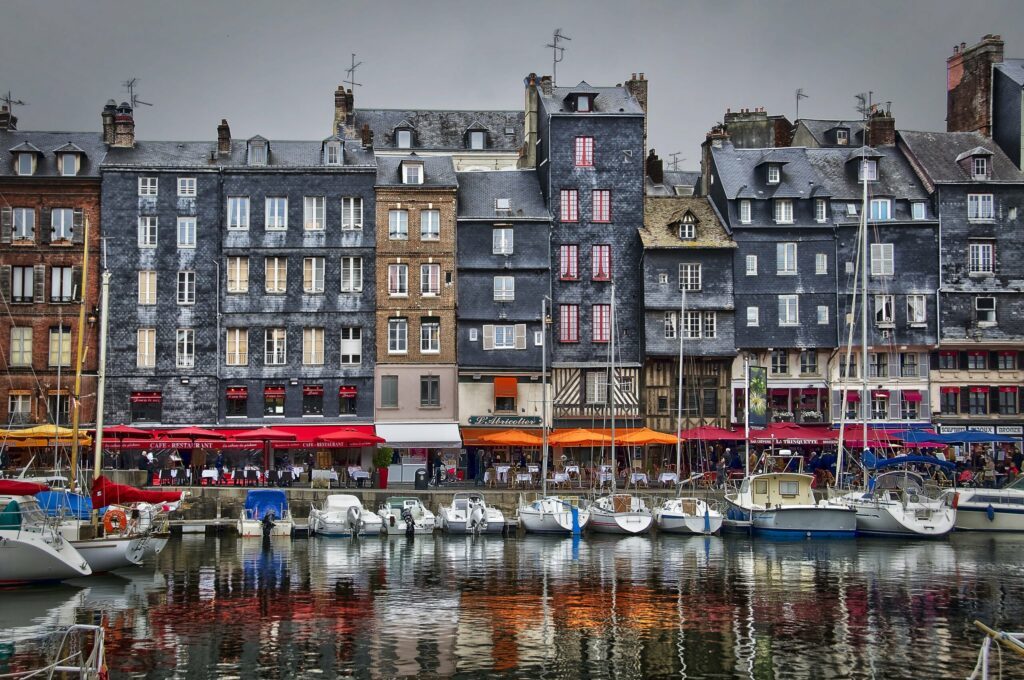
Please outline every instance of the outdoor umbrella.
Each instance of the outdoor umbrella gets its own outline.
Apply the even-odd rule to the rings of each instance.
[[[148,437],[152,437],[153,433],[147,430],[132,427],[122,424],[103,428],[103,435],[113,435],[119,438],[128,436],[140,438]]]
[[[511,446],[539,446],[543,443],[541,438],[529,433],[519,430],[510,429],[481,436],[481,440],[491,444]]]
[[[386,443],[385,439],[381,437],[351,428],[343,428],[319,437],[317,441],[330,442],[354,447],[367,446],[377,444]]]
[[[673,445],[678,443],[679,438],[673,435],[655,431],[645,427],[634,431],[617,438],[617,441],[621,443],[639,445],[662,444],[668,444]]]
[[[929,440],[948,443],[1015,443],[1020,441],[1020,437],[1016,437],[973,430],[969,429],[959,432],[932,435]]]
[[[612,441],[610,436],[600,433],[584,429],[577,428],[558,432],[552,435],[548,439],[550,445],[557,446],[591,446],[604,444]]]
[[[264,427],[249,430],[233,435],[232,438],[238,440],[275,441],[291,441],[297,439],[297,435],[291,433]]]
[[[707,425],[681,431],[678,436],[685,440],[724,441],[742,441],[745,437],[743,431],[734,431]]]
[[[221,433],[192,426],[169,431],[163,434],[169,437],[184,437],[192,439],[200,438],[215,439],[224,439],[225,435]]]

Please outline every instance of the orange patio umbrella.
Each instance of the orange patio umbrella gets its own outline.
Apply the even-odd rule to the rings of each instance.
[[[638,445],[665,444],[677,444],[680,440],[674,435],[658,432],[645,427],[616,438],[618,443]]]
[[[484,441],[491,444],[511,446],[538,446],[542,445],[542,439],[532,434],[518,430],[510,429],[481,436],[480,440]]]
[[[611,437],[600,433],[584,429],[578,428],[574,429],[558,432],[548,438],[549,444],[556,446],[590,446],[599,445],[611,442]]]

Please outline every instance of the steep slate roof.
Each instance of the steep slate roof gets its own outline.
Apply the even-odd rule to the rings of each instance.
[[[712,147],[712,153],[722,187],[727,199],[745,198],[760,199],[783,198],[808,198],[819,183],[814,169],[807,158],[807,149],[800,147],[788,147],[769,149],[737,149],[730,143],[724,141],[721,147]],[[783,162],[779,184],[768,185],[757,167],[767,155],[774,162]],[[819,188],[813,195],[822,195]]]
[[[700,171],[663,171],[663,182],[659,184],[654,183],[649,176],[645,177],[645,195],[650,196],[677,196],[675,187],[679,186],[695,188],[700,181]]]
[[[81,158],[78,177],[99,177],[99,165],[103,160],[107,151],[100,132],[47,132],[25,131],[0,131],[0,176],[15,176],[13,155],[11,149],[27,144],[39,152],[35,177],[56,177],[60,175],[55,152],[70,144],[74,145],[84,154]]]
[[[899,131],[899,137],[933,183],[949,183],[1024,182],[1024,175],[992,140],[976,132],[929,132]],[[991,180],[974,180],[964,168],[955,161],[962,152],[981,146],[991,153]]]
[[[184,142],[170,141],[137,141],[134,148],[109,148],[104,167],[135,167],[188,168],[207,167],[211,169],[236,168],[249,168],[247,161],[247,140],[233,139],[231,153],[223,156],[217,154],[217,141]],[[370,167],[374,165],[373,152],[363,149],[359,143],[351,142],[345,144],[344,166],[327,166],[323,163],[322,150],[323,141],[280,141],[268,140],[269,153],[266,165],[252,167],[256,171],[290,168],[341,170],[347,167]]]
[[[488,130],[486,151],[518,151],[523,143],[524,115],[522,111],[435,110],[356,109],[352,128],[359,130],[367,123],[373,133],[374,147],[380,149],[395,148],[394,129],[404,124],[415,131],[413,149],[453,151],[458,150],[468,150],[465,134],[472,127]],[[506,134],[506,128],[512,128],[512,134]]]
[[[381,156],[377,158],[377,186],[400,186],[409,188],[426,187],[457,187],[458,179],[450,156],[419,156],[414,153],[407,156]],[[418,161],[424,164],[424,183],[417,185],[407,185],[402,183],[401,168],[401,162],[407,160]]]
[[[532,170],[515,170],[511,171],[466,172],[457,172],[458,184],[458,219],[536,219],[549,220],[550,216],[544,202],[536,172]],[[495,202],[496,198],[509,198],[511,214],[496,213]]]
[[[636,99],[623,87],[591,87],[584,82],[579,85],[587,85],[587,89],[581,90],[577,87],[553,87],[551,95],[545,95],[542,90],[538,88],[539,99],[548,111],[554,113],[564,112],[582,116],[598,114],[631,114],[642,115],[643,111]],[[578,113],[572,112],[565,107],[565,97],[574,92],[596,93],[593,111]]]
[[[837,199],[848,199],[859,204],[862,196],[862,185],[857,179],[857,161],[849,162],[853,158],[859,157],[860,148],[832,147],[806,150],[807,157],[818,176],[818,181],[828,196]],[[869,155],[878,159],[878,181],[869,182],[869,193],[874,196],[887,196],[902,199],[920,200],[928,198],[928,193],[921,183],[910,164],[895,146],[879,146]]]
[[[994,64],[994,68],[1008,76],[1011,80],[1019,85],[1024,86],[1024,59],[1006,59],[1001,63]]]
[[[694,197],[668,197],[657,196],[645,198],[644,206],[645,212],[644,225],[639,231],[644,248],[655,249],[732,248],[736,248],[736,243],[730,238],[709,199]],[[684,240],[679,237],[677,228],[673,227],[687,212],[691,212],[697,220],[695,240]]]
[[[850,131],[850,144],[841,146],[840,148],[859,145],[862,139],[863,131],[863,121],[859,120],[854,121],[840,120],[810,119],[800,119],[796,121],[797,128],[802,124],[819,145],[833,147],[838,145],[826,140],[826,133],[836,127],[847,127]]]

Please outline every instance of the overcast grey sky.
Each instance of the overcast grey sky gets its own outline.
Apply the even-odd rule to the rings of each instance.
[[[469,1],[283,2],[0,0],[0,88],[29,103],[16,109],[22,130],[98,130],[100,109],[107,98],[126,99],[121,81],[138,76],[140,98],[155,105],[136,111],[137,136],[150,139],[214,139],[217,122],[226,116],[236,138],[260,134],[272,139],[319,139],[330,134],[334,88],[343,79],[353,51],[363,63],[357,72],[356,107],[407,108],[522,108],[524,75],[551,71],[551,50],[543,48],[556,27],[572,38],[558,71],[559,85],[621,83],[633,72],[644,72],[650,82],[650,143],[664,157],[681,150],[686,168],[696,168],[703,134],[730,108],[765,106],[769,112],[794,116],[794,90],[801,86],[810,96],[801,103],[802,116],[829,118],[854,116],[854,93],[872,90],[876,101],[891,100],[898,127],[909,129],[945,129],[945,60],[957,42],[974,43],[990,31],[1004,36],[1007,57],[1024,57],[1024,3],[1020,0],[923,0],[912,2],[795,0],[746,2],[638,1]]]

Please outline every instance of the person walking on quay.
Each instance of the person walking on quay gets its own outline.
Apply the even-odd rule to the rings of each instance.
[[[191,461],[192,469],[192,479],[193,483],[197,483],[198,480],[201,480],[202,471],[205,470],[207,463],[207,451],[203,448],[199,448],[193,452]]]
[[[725,487],[728,471],[726,459],[723,455],[719,460],[717,468],[717,482],[720,487]]]
[[[486,471],[491,467],[492,459],[490,451],[485,449],[483,454],[478,457],[475,485],[480,486],[484,484]]]

